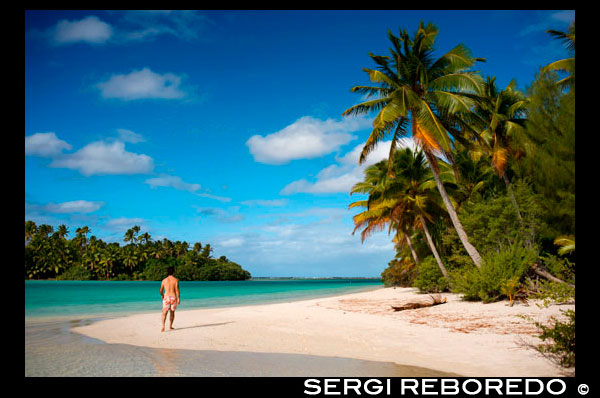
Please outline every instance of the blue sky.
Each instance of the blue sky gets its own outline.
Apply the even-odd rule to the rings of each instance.
[[[357,163],[358,152],[370,132],[371,118],[341,118],[341,112],[362,100],[349,88],[369,82],[362,68],[374,67],[367,52],[388,55],[387,29],[406,28],[412,35],[421,19],[439,26],[436,54],[440,55],[462,42],[477,56],[488,60],[476,66],[484,75],[494,75],[501,87],[514,78],[522,90],[533,80],[539,67],[568,55],[559,42],[545,33],[546,28],[566,31],[575,11],[548,10],[508,11],[232,11],[150,11],[25,11],[25,219],[52,225],[67,224],[73,237],[75,229],[86,224],[99,239],[121,242],[126,229],[138,224],[154,238],[210,243],[216,256],[226,255],[256,276],[379,276],[395,253],[387,232],[378,233],[361,244],[359,235],[353,236],[352,212],[346,206],[360,197],[348,195],[349,189],[363,174]],[[384,143],[368,159],[367,165],[385,157],[387,149]]]

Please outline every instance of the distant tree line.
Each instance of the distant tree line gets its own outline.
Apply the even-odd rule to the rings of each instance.
[[[75,230],[75,237],[68,239],[70,232],[66,225],[59,225],[56,229],[46,224],[37,225],[32,221],[25,221],[25,279],[92,280],[160,280],[167,275],[166,269],[171,265],[175,267],[175,276],[184,281],[246,280],[251,278],[251,274],[236,263],[229,260],[224,256],[213,258],[213,249],[209,243],[203,245],[199,242],[194,243],[192,247],[185,241],[172,241],[166,238],[154,242],[148,232],[141,233],[140,226],[134,226],[126,231],[123,241],[127,243],[123,246],[116,242],[108,243],[92,235],[89,227],[85,226]]]

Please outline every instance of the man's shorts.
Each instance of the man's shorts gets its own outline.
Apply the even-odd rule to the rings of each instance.
[[[163,310],[169,310],[175,311],[177,306],[177,298],[174,296],[164,296],[163,301]]]

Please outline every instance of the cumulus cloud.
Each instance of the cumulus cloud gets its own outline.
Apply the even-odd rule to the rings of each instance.
[[[184,182],[179,176],[162,175],[162,176],[151,178],[146,180],[145,183],[149,184],[152,188],[161,187],[170,187],[175,189],[180,190],[191,192],[195,192],[201,188],[201,184],[188,183]]]
[[[134,143],[144,142],[145,140],[141,135],[130,130],[124,129],[117,129],[117,131],[119,135],[119,140],[123,142]]]
[[[70,201],[59,203],[49,203],[45,205],[37,205],[27,204],[29,211],[33,211],[49,213],[62,214],[85,213],[90,213],[99,210],[104,204],[104,202],[98,201],[74,200],[76,201]]]
[[[91,143],[74,153],[56,157],[50,165],[50,167],[61,168],[67,168],[77,170],[82,174],[86,176],[95,175],[118,174],[146,174],[151,172],[154,167],[153,160],[149,156],[126,151],[122,142],[105,143],[101,141]]]
[[[69,150],[72,148],[70,144],[62,140],[58,139],[54,132],[50,132],[48,133],[36,133],[30,136],[25,137],[25,155],[47,157],[52,157],[60,154],[64,149]]]
[[[120,10],[115,12],[107,11],[111,16],[111,23],[105,22],[95,15],[91,15],[81,19],[71,20],[62,19],[53,26],[44,32],[39,32],[52,44],[59,46],[77,43],[86,43],[94,45],[113,44],[125,44],[133,42],[146,41],[165,35],[170,35],[178,39],[189,41],[200,39],[204,39],[209,32],[208,28],[215,23],[197,10]]]
[[[185,93],[180,90],[181,77],[171,73],[160,74],[153,72],[148,68],[144,68],[140,70],[135,70],[127,74],[117,74],[113,75],[107,80],[96,84],[96,88],[100,90],[102,97],[108,99],[119,99],[127,101],[141,99],[179,99],[184,97]]]
[[[365,162],[361,165],[358,164],[360,154],[364,145],[363,143],[356,146],[349,152],[343,156],[336,159],[337,163],[329,166],[323,169],[318,173],[314,182],[310,182],[305,179],[301,179],[290,183],[281,190],[280,194],[285,195],[290,195],[298,193],[323,194],[336,193],[349,193],[352,186],[364,178],[364,169],[371,165],[388,158],[391,141],[384,141],[379,144],[368,156]],[[416,144],[410,139],[402,139],[399,144],[400,147],[408,147],[414,149]]]
[[[85,42],[93,44],[102,44],[109,40],[113,34],[113,29],[111,25],[102,21],[97,16],[89,16],[80,20],[71,21],[65,20],[59,21],[55,27],[50,30],[51,41],[57,45],[62,45],[80,42]]]
[[[277,165],[284,164],[297,159],[309,159],[319,157],[332,152],[356,138],[350,133],[368,126],[369,122],[365,119],[356,118],[337,121],[330,119],[324,121],[306,115],[290,125],[279,131],[265,136],[257,135],[252,136],[246,143],[256,162]]]

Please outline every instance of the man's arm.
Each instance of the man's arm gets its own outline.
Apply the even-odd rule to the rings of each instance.
[[[161,283],[160,291],[161,299],[164,299],[164,292],[163,294],[164,288],[164,279]]]
[[[177,298],[177,302],[179,305],[180,301],[180,295],[179,284],[179,280],[176,280],[175,286]]]

